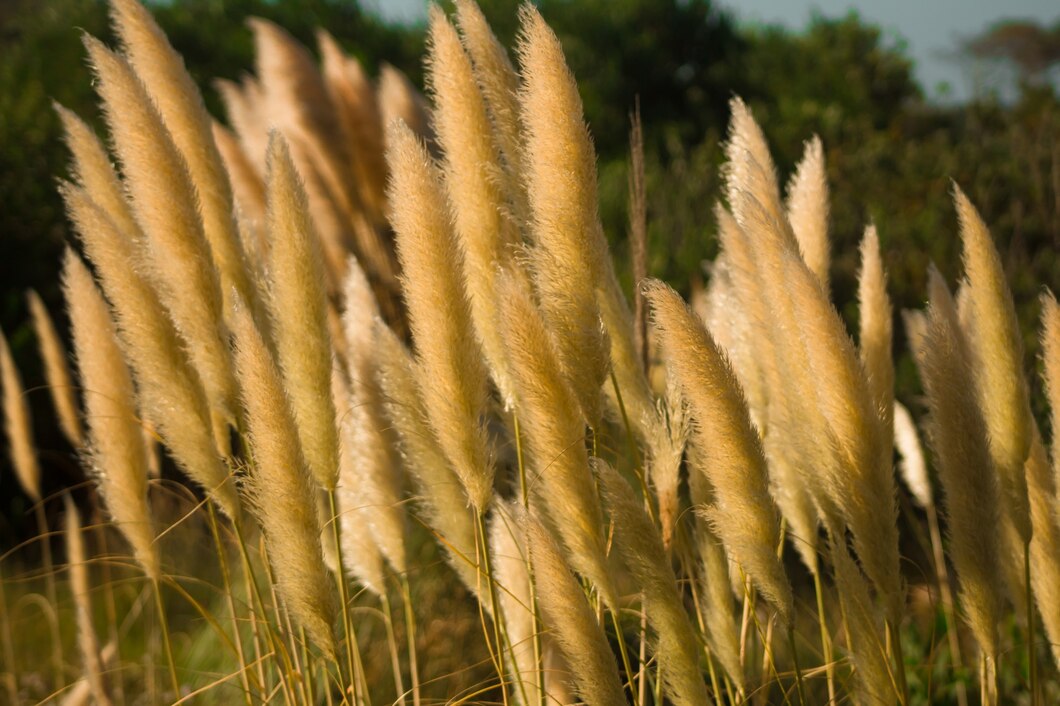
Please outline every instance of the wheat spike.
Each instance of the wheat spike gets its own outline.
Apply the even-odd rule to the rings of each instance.
[[[104,684],[101,659],[101,651],[92,620],[92,607],[90,601],[90,581],[88,573],[87,558],[83,540],[80,516],[76,506],[69,495],[64,495],[65,514],[64,518],[68,565],[70,573],[71,591],[74,598],[76,613],[78,644],[81,654],[82,666],[91,691],[94,702],[99,706],[108,706],[112,703],[107,694]]]
[[[134,374],[144,413],[154,424],[180,467],[212,496],[225,514],[232,518],[239,517],[239,504],[234,485],[218,455],[211,433],[211,419],[202,383],[181,347],[177,332],[167,317],[157,294],[130,264],[137,261],[132,245],[119,231],[106,214],[79,188],[66,184],[60,188],[69,213],[89,258],[97,269],[103,290],[113,308],[123,352]]]
[[[953,193],[960,224],[970,327],[968,339],[971,345],[975,363],[975,378],[984,419],[989,436],[991,457],[1001,480],[1004,512],[1011,518],[1024,544],[1029,541],[1031,535],[1024,464],[1028,454],[1032,423],[1027,385],[1023,372],[1023,346],[1011,293],[1006,282],[1002,263],[985,224],[974,207],[958,186],[953,185]]]
[[[320,538],[321,532],[312,480],[299,446],[298,434],[287,397],[283,389],[279,370],[246,307],[237,302],[232,314],[236,368],[239,375],[246,425],[254,460],[246,480],[247,495],[265,535],[270,560],[280,594],[293,616],[319,648],[331,657],[336,653],[332,627],[338,610],[324,562]]]
[[[122,354],[117,333],[107,304],[98,290],[88,269],[74,253],[68,250],[64,262],[63,287],[72,326],[73,342],[81,381],[89,431],[88,451],[92,469],[99,483],[101,496],[113,521],[132,547],[135,558],[146,575],[156,582],[160,577],[160,556],[155,544],[147,492],[148,461],[137,412],[135,392],[131,376]]]
[[[129,239],[139,238],[139,228],[134,219],[120,182],[106,150],[92,129],[76,114],[58,104],[53,105],[63,125],[65,142],[72,155],[71,171],[75,181],[104,209],[119,228]]]
[[[83,431],[76,399],[76,394],[70,374],[65,351],[54,324],[38,294],[31,289],[26,295],[43,363],[46,382],[56,410],[60,428],[66,437],[76,449],[83,445]]]
[[[925,386],[931,415],[930,440],[938,459],[950,540],[950,554],[958,575],[960,593],[968,622],[982,650],[991,658],[997,656],[998,644],[997,628],[1001,604],[998,527],[1001,515],[998,481],[992,466],[985,422],[976,399],[967,344],[958,322],[956,310],[948,290],[937,271],[932,268],[929,274],[930,301],[926,337],[920,364],[921,378]]]
[[[501,278],[501,322],[516,393],[515,413],[519,418],[533,475],[532,486],[535,498],[547,510],[547,518],[557,530],[573,567],[592,581],[609,605],[614,606],[615,594],[607,567],[604,539],[601,530],[602,516],[585,445],[584,424],[576,399],[560,372],[558,356],[526,284],[509,273]]]
[[[555,639],[570,666],[576,691],[583,701],[590,706],[619,706],[626,703],[615,659],[605,636],[578,583],[545,526],[539,520],[523,515],[522,521],[525,526],[535,585],[544,626]]]
[[[644,598],[645,612],[657,635],[655,654],[658,659],[665,690],[671,700],[680,706],[709,703],[706,687],[698,666],[699,646],[677,590],[677,581],[657,530],[643,508],[643,504],[626,481],[604,461],[595,458],[594,469],[600,481],[605,502],[614,524],[616,545],[624,563],[633,575]]]
[[[427,412],[415,374],[415,364],[410,354],[391,329],[381,322],[376,320],[374,340],[377,351],[377,375],[385,410],[398,435],[405,468],[417,487],[421,512],[445,549],[449,562],[465,585],[475,594],[479,591],[481,584],[476,563],[476,526],[463,485],[450,466],[427,421]],[[481,603],[486,607],[491,602],[487,599]]]
[[[484,513],[491,499],[494,470],[480,416],[485,403],[486,377],[480,354],[476,348],[469,307],[462,282],[460,255],[448,216],[437,169],[420,141],[405,124],[393,123],[388,127],[387,139],[391,181],[388,194],[394,212],[390,216],[396,233],[398,253],[403,270],[404,292],[429,421],[441,447],[463,483],[470,502],[478,513]]]
[[[267,171],[267,230],[270,244],[268,262],[270,278],[268,302],[278,360],[283,374],[284,386],[290,399],[305,460],[316,482],[324,489],[334,489],[337,480],[338,468],[338,443],[334,404],[330,392],[331,387],[332,349],[327,322],[327,297],[323,287],[324,273],[314,228],[309,216],[305,193],[282,137],[274,133],[270,142]]]
[[[0,382],[2,382],[4,423],[9,445],[9,453],[16,476],[23,491],[35,502],[41,502],[41,471],[34,448],[32,424],[29,410],[20,376],[12,355],[6,336],[0,330]]]
[[[690,408],[694,421],[693,436],[705,460],[704,466],[693,469],[692,473],[707,473],[715,490],[715,503],[706,510],[713,529],[723,541],[732,559],[738,563],[774,607],[785,625],[792,619],[792,589],[774,550],[779,542],[779,520],[769,492],[766,462],[760,440],[751,423],[743,394],[727,360],[693,313],[675,292],[657,280],[651,280],[645,287],[645,295],[651,305],[654,328]]]
[[[223,334],[222,301],[218,273],[197,211],[195,190],[186,166],[149,95],[126,61],[103,46],[98,40],[86,35],[84,41],[98,79],[97,89],[103,101],[104,111],[125,176],[134,215],[145,235],[143,250],[150,279],[157,287],[186,344],[189,355],[202,380],[212,407],[230,419],[233,415],[235,388]]]
[[[820,138],[815,136],[805,143],[803,156],[787,186],[787,215],[804,261],[820,282],[824,291],[829,291],[829,265],[830,261],[828,231],[829,207],[829,192],[826,177],[823,148]]]
[[[257,293],[249,279],[246,260],[234,218],[232,189],[211,130],[210,119],[198,89],[185,67],[183,62],[151,15],[138,0],[111,0],[111,13],[131,65],[156,106],[177,149],[185,161],[196,194],[204,233],[220,275],[223,296],[233,289],[247,302],[255,303]]]
[[[496,278],[499,266],[508,265],[520,236],[514,222],[502,212],[506,209],[499,155],[493,143],[486,105],[475,81],[470,61],[462,48],[456,32],[438,7],[432,6],[430,18],[428,66],[428,81],[435,104],[433,116],[438,141],[444,156],[443,167],[454,227],[463,255],[463,276],[476,335],[496,384],[503,398],[510,402],[514,394],[509,374],[505,366],[504,349],[498,326]]]
[[[595,156],[586,126],[577,86],[564,58],[560,42],[532,5],[524,5],[520,13],[521,27],[519,51],[523,82],[519,96],[525,138],[526,170],[525,180],[530,199],[533,246],[531,260],[534,281],[548,327],[555,340],[563,375],[573,390],[589,426],[597,426],[601,413],[601,387],[609,371],[609,345],[602,330],[596,288],[606,280],[607,247],[598,220]]]

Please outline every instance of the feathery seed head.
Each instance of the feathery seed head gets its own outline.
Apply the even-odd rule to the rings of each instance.
[[[30,414],[21,379],[13,358],[6,336],[0,330],[0,381],[2,385],[4,422],[8,440],[10,457],[18,480],[24,492],[35,502],[41,501],[41,472],[33,443],[33,432]]]
[[[32,320],[43,362],[46,381],[57,413],[59,425],[65,436],[75,448],[80,448],[84,443],[82,427],[74,388],[66,358],[66,354],[53,321],[38,294],[34,290],[29,290],[27,297]]]

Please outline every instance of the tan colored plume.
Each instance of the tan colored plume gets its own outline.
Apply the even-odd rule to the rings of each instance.
[[[894,431],[895,445],[900,457],[899,470],[906,485],[917,504],[923,508],[934,504],[933,493],[928,474],[927,466],[915,421],[907,408],[896,400],[894,406]]]
[[[8,343],[6,336],[0,331],[0,383],[2,383],[4,424],[8,442],[10,458],[17,478],[24,492],[35,502],[41,501],[41,471],[34,447],[31,417],[22,382]]]
[[[804,144],[803,156],[787,187],[787,215],[803,258],[809,268],[817,277],[825,291],[829,291],[829,267],[830,261],[828,231],[829,209],[829,194],[822,142],[819,137],[815,136]]]
[[[122,353],[118,336],[108,305],[98,290],[88,269],[74,253],[67,250],[63,272],[63,289],[72,326],[73,341],[88,425],[87,457],[111,519],[132,547],[135,558],[146,575],[156,582],[160,577],[160,556],[155,542],[147,493],[148,463],[132,378]]]
[[[860,320],[859,353],[877,413],[880,418],[880,430],[883,436],[882,445],[889,449],[893,440],[894,364],[892,359],[893,315],[891,303],[886,290],[886,276],[883,266],[876,227],[870,224],[865,230],[860,250],[862,258],[858,289],[859,315]]]
[[[46,382],[56,410],[60,428],[66,437],[75,448],[81,447],[84,441],[79,409],[76,400],[76,391],[72,381],[65,351],[53,321],[38,294],[31,289],[26,295],[43,363]]]

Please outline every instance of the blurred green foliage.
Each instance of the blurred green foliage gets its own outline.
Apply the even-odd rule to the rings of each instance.
[[[782,181],[791,173],[806,139],[816,132],[824,142],[832,197],[833,295],[852,327],[856,325],[857,246],[866,223],[877,223],[897,307],[921,306],[927,264],[934,260],[952,284],[960,271],[956,220],[950,201],[951,178],[965,189],[991,227],[1006,264],[1026,336],[1028,371],[1035,364],[1039,288],[1060,288],[1060,107],[1055,89],[1047,83],[1024,81],[1011,105],[986,96],[967,105],[939,106],[925,101],[904,48],[853,14],[835,19],[815,17],[805,30],[740,26],[708,0],[538,0],[542,12],[561,38],[579,84],[600,157],[601,212],[618,254],[625,257],[628,114],[639,96],[646,131],[651,273],[669,280],[687,293],[704,278],[702,263],[716,253],[712,207],[720,195],[718,171],[730,97],[738,93],[750,104],[770,140]],[[95,123],[97,112],[79,38],[83,30],[112,41],[102,0],[17,0],[0,6],[0,323],[12,339],[27,389],[42,384],[24,302],[24,288],[37,287],[56,316],[61,312],[56,273],[67,229],[53,183],[68,160],[50,102],[56,99]],[[316,26],[326,27],[372,71],[384,59],[422,80],[423,27],[389,27],[362,11],[354,0],[185,0],[152,5],[157,17],[201,86],[212,112],[222,115],[210,83],[214,77],[236,78],[253,65],[251,36],[243,21],[252,14],[274,20],[311,47]],[[55,488],[77,477],[76,467],[48,420],[52,413],[44,390],[31,391],[40,448],[65,462],[46,463],[46,487]],[[503,41],[510,43],[517,33],[517,4],[511,0],[482,0],[481,5]],[[910,403],[919,392],[910,360],[900,356],[898,397]],[[5,459],[0,492],[14,494]],[[898,316],[898,350],[905,348]],[[8,522],[22,522],[20,513],[11,512]]]

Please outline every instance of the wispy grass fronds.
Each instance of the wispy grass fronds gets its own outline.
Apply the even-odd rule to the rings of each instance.
[[[735,97],[730,100],[730,112],[729,136],[724,147],[727,160],[723,169],[729,206],[738,223],[745,227],[746,214],[744,207],[749,198],[754,198],[776,223],[786,223],[786,215],[782,207],[776,171],[764,134],[748,108],[741,98]],[[785,234],[793,247],[798,247],[794,234],[788,229]]]
[[[544,316],[555,342],[564,378],[574,392],[588,425],[597,426],[601,415],[601,389],[609,370],[609,345],[602,328],[596,290],[605,280],[608,253],[598,217],[595,157],[576,83],[566,63],[559,40],[534,7],[526,4],[520,12],[521,30],[518,48],[523,81],[519,97],[525,144],[525,181],[530,201],[532,220],[532,273]]]
[[[899,468],[900,474],[913,498],[920,507],[925,508],[934,504],[933,492],[928,473],[927,466],[916,425],[908,409],[897,400],[894,405],[894,423],[895,445],[900,457]]]
[[[6,336],[0,330],[0,383],[2,383],[4,424],[8,442],[8,452],[19,483],[25,493],[35,502],[41,501],[41,471],[34,446],[32,423],[30,413],[20,375],[11,352]]]
[[[271,565],[279,593],[296,621],[303,627],[312,641],[328,656],[335,656],[335,644],[332,627],[338,612],[322,553],[321,531],[312,481],[299,445],[298,435],[288,399],[283,388],[279,370],[246,307],[238,303],[232,314],[236,366],[240,380],[246,427],[255,460],[245,481],[247,496],[265,535]]]
[[[421,388],[416,379],[415,364],[409,352],[389,327],[377,320],[373,339],[377,350],[377,372],[385,410],[398,436],[405,469],[414,482],[418,492],[419,510],[445,550],[450,564],[467,587],[476,594],[481,585],[476,564],[476,526],[463,485],[451,467],[429,426]]]
[[[216,79],[214,86],[224,107],[228,121],[237,135],[247,159],[260,179],[264,179],[269,127],[267,120],[267,111],[264,107],[264,95],[260,83],[253,76],[245,75],[239,83],[224,79]]]
[[[362,507],[376,542],[394,571],[403,576],[408,570],[405,546],[406,531],[402,481],[398,459],[394,451],[396,439],[386,414],[378,376],[377,358],[379,351],[375,339],[375,326],[380,317],[379,310],[366,277],[355,261],[350,261],[345,289],[345,310],[343,316],[348,352],[347,356],[351,394],[350,407],[340,418],[340,428],[353,455],[357,474],[355,479],[345,479],[345,483],[356,482]]]
[[[558,532],[572,567],[591,580],[609,605],[614,606],[615,594],[607,566],[604,538],[601,529],[602,515],[585,445],[584,422],[577,400],[561,374],[558,355],[526,283],[511,274],[501,279],[501,321],[516,393],[515,412],[519,418],[533,475],[528,477],[536,502],[543,506],[548,519]]]
[[[106,48],[96,39],[86,36],[84,41],[98,80],[96,85],[122,168],[134,215],[146,236],[142,250],[150,279],[157,288],[186,345],[189,356],[201,378],[211,406],[226,417],[232,418],[235,388],[222,329],[222,301],[219,278],[197,209],[197,196],[186,165],[151,98],[126,61]]]
[[[829,194],[822,142],[819,137],[815,136],[805,143],[803,156],[787,187],[787,215],[804,261],[820,282],[824,291],[829,291],[829,272],[830,258],[828,232],[829,208]]]
[[[217,145],[232,186],[243,245],[248,261],[248,267],[252,270],[255,265],[260,265],[267,248],[264,243],[263,231],[266,211],[264,183],[236,136],[229,130],[215,121],[212,125],[214,139]]]
[[[997,629],[1002,600],[999,573],[999,526],[1001,514],[998,480],[993,469],[987,438],[987,428],[976,398],[968,346],[961,331],[952,297],[937,271],[932,269],[929,275],[930,304],[928,311],[928,326],[920,366],[931,415],[930,441],[938,460],[939,476],[943,487],[951,557],[957,572],[960,594],[966,618],[983,652],[991,658],[997,656],[998,644]]]
[[[739,630],[735,617],[735,605],[729,573],[729,562],[722,542],[702,523],[704,527],[697,528],[698,553],[701,559],[700,600],[702,607],[702,616],[706,630],[704,636],[713,654],[719,661],[726,674],[740,690],[744,690],[746,680],[740,659]]]
[[[120,180],[105,148],[91,128],[78,115],[58,104],[53,104],[63,126],[65,142],[72,155],[70,171],[74,181],[106,212],[123,234],[132,241],[140,237],[139,227],[134,219]]]
[[[226,515],[233,518],[239,517],[239,502],[232,482],[211,437],[211,418],[202,383],[183,350],[176,330],[166,315],[158,295],[130,264],[138,262],[133,246],[119,231],[106,214],[79,188],[65,184],[62,192],[68,211],[88,256],[96,268],[102,288],[113,309],[123,352],[133,372],[143,411],[155,426],[180,467],[213,497]]]
[[[193,184],[204,233],[220,275],[223,296],[226,300],[232,288],[247,302],[255,305],[257,293],[250,282],[245,256],[234,218],[232,189],[211,130],[210,121],[200,92],[185,68],[184,63],[146,8],[137,0],[111,0],[111,11],[115,26],[131,64],[161,115],[175,146],[182,156]]]
[[[89,430],[88,435],[87,458],[100,487],[100,493],[115,524],[132,547],[134,556],[146,575],[156,582],[160,577],[160,555],[155,543],[147,492],[148,462],[132,379],[124,358],[108,305],[99,292],[88,269],[72,251],[67,251],[64,264],[63,287],[72,328],[73,340]]]
[[[860,320],[859,351],[860,357],[880,422],[880,430],[883,437],[880,445],[890,449],[893,438],[894,370],[892,355],[893,324],[891,303],[886,290],[886,277],[880,252],[879,240],[875,226],[871,225],[866,228],[861,247],[862,262],[858,285],[859,316]]]
[[[1031,533],[1024,465],[1029,450],[1032,424],[1027,387],[1023,372],[1023,347],[1013,302],[999,255],[985,224],[972,204],[955,184],[952,190],[960,224],[969,312],[969,338],[975,362],[975,380],[989,436],[991,457],[1001,480],[1004,513],[1009,515],[1024,543],[1030,540]]]
[[[645,285],[645,294],[651,306],[654,329],[688,403],[693,420],[693,436],[706,463],[690,472],[708,474],[715,492],[715,502],[705,510],[714,530],[723,541],[731,558],[738,563],[777,611],[784,625],[792,620],[793,600],[789,581],[774,551],[780,540],[779,519],[769,491],[766,462],[759,437],[750,420],[743,394],[730,365],[695,315],[675,292],[656,279]]]
[[[438,441],[463,484],[473,507],[481,514],[486,511],[492,496],[494,469],[481,416],[486,399],[486,374],[475,340],[470,309],[464,289],[459,250],[452,229],[438,170],[420,140],[403,123],[390,123],[387,133],[388,162],[392,176],[388,194],[393,209],[391,217],[403,272],[404,295],[414,342],[420,379],[430,424]]]
[[[309,213],[304,190],[282,136],[274,132],[269,149],[266,184],[268,208],[267,212],[269,292],[268,307],[273,325],[274,342],[286,392],[289,397],[306,463],[316,482],[326,490],[334,489],[338,476],[338,440],[334,406],[330,392],[332,347],[327,322],[327,297],[324,287],[324,272],[316,234]]]
[[[432,6],[428,37],[428,83],[435,105],[433,116],[438,142],[443,154],[443,167],[448,198],[463,257],[463,274],[475,331],[494,380],[504,400],[510,402],[514,394],[504,355],[504,346],[498,326],[496,275],[500,266],[511,266],[514,249],[521,240],[518,228],[508,212],[508,194],[515,185],[507,184],[493,137],[484,99],[476,83],[470,60],[465,53],[456,32],[438,6]]]
[[[100,645],[93,624],[93,614],[90,597],[91,584],[87,562],[87,556],[83,541],[80,514],[69,495],[64,495],[65,513],[64,517],[68,567],[70,575],[71,591],[73,595],[76,613],[78,644],[81,655],[82,669],[89,685],[93,701],[100,706],[109,706],[111,703],[104,685]]]
[[[643,504],[626,481],[604,461],[595,459],[594,469],[600,482],[607,509],[614,523],[615,543],[624,563],[634,577],[643,596],[646,615],[657,636],[655,655],[659,663],[665,691],[671,700],[680,706],[709,703],[706,686],[698,665],[700,648],[677,590],[677,581],[656,528],[644,510]]]
[[[38,294],[31,289],[27,294],[27,300],[44,367],[45,378],[55,409],[60,428],[70,443],[76,448],[80,448],[84,441],[79,409],[76,400],[76,393],[71,377],[64,348],[52,319]]]
[[[1041,334],[1042,358],[1044,373],[1045,391],[1051,414],[1052,429],[1060,431],[1060,307],[1051,291],[1047,290],[1041,297],[1042,314]],[[1060,448],[1057,444],[1058,435],[1054,432],[1052,459],[1055,482],[1060,489]]]
[[[430,124],[430,110],[425,100],[402,71],[385,62],[380,67],[377,94],[382,123],[385,131],[387,126],[397,119],[404,122],[415,135],[429,143],[433,134]]]
[[[591,706],[610,706],[626,703],[615,659],[605,636],[582,590],[548,531],[540,521],[531,517],[524,517],[534,579],[544,627],[556,641],[570,666],[576,691],[583,701]]]

